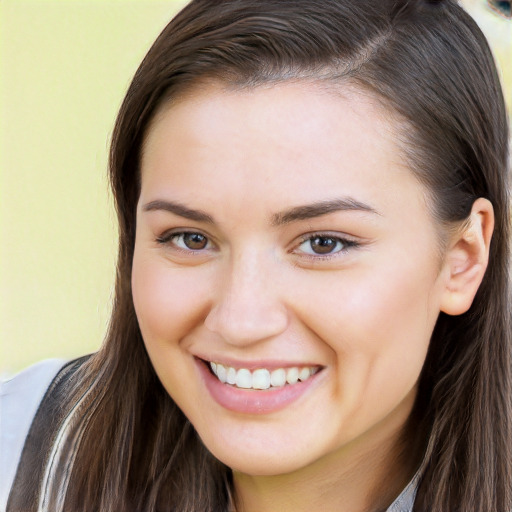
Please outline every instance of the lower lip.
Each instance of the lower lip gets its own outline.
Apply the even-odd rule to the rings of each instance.
[[[303,382],[298,382],[295,384],[272,388],[265,390],[241,389],[231,385],[222,383],[210,372],[203,361],[195,360],[207,388],[210,394],[217,403],[226,409],[239,413],[250,414],[266,414],[281,410],[297,400],[306,393],[311,386],[317,379],[321,372],[320,371]]]

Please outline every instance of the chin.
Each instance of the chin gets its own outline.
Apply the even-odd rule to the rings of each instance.
[[[242,460],[240,456],[227,456],[220,460],[234,472],[252,476],[276,476],[291,473],[298,470],[307,465],[307,463],[301,463],[292,458],[289,460],[279,455],[265,457],[260,455],[256,456],[253,454]]]
[[[315,458],[312,450],[311,443],[305,442],[284,447],[282,442],[280,450],[275,446],[271,446],[262,442],[258,448],[252,438],[253,443],[249,446],[246,442],[241,445],[237,445],[219,442],[211,442],[207,439],[204,443],[208,450],[219,460],[234,471],[248,475],[255,476],[273,476],[291,473],[305,467],[314,462]],[[304,446],[309,446],[308,457],[305,457]]]

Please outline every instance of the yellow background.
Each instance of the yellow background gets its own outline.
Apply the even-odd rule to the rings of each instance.
[[[116,113],[132,75],[154,39],[184,1],[116,0],[0,0],[0,343],[0,373],[8,374],[46,357],[74,357],[97,349],[103,338],[108,320],[115,267],[116,235],[115,219],[107,186],[107,147]],[[492,13],[479,0],[467,0],[468,7],[491,40],[506,80],[508,102],[512,105],[512,84],[511,65],[506,70],[503,63],[511,61],[512,24]]]

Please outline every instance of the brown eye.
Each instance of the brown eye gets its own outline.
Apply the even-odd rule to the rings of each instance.
[[[343,236],[336,236],[329,233],[319,233],[303,236],[301,243],[292,251],[296,254],[315,259],[319,261],[330,257],[341,256],[351,250],[359,248],[361,244],[357,241],[346,238]]]
[[[341,244],[339,240],[331,237],[319,236],[315,236],[309,240],[309,244],[312,252],[316,254],[328,254],[332,252]]]
[[[209,238],[201,233],[193,232],[179,232],[177,233],[171,233],[165,234],[160,237],[158,237],[156,241],[163,246],[173,246],[184,251],[194,251],[194,252],[211,249],[212,248],[212,244]]]
[[[208,239],[203,235],[199,233],[185,233],[181,235],[183,242],[187,249],[194,250],[200,250],[205,249],[208,243]]]

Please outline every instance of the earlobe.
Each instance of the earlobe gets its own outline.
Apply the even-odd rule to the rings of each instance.
[[[441,311],[451,315],[460,315],[469,310],[487,268],[490,244],[494,227],[494,212],[491,202],[484,198],[479,198],[474,203],[468,220],[454,236],[449,249],[445,257],[444,268],[446,279],[445,287],[441,303]]]

